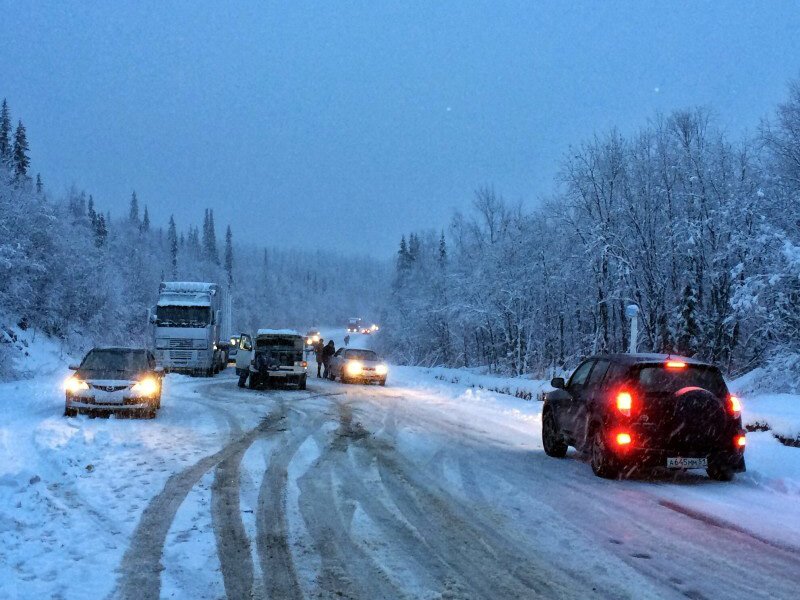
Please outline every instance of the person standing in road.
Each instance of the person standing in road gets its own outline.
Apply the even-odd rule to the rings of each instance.
[[[343,340],[345,346],[349,346],[350,336],[348,335],[346,335]]]
[[[324,348],[322,354],[323,365],[324,367],[323,378],[328,379],[330,375],[330,362],[335,352],[335,346],[333,340],[330,340]]]
[[[317,377],[320,378],[323,364],[324,341],[321,337],[314,346],[314,349],[317,366]]]

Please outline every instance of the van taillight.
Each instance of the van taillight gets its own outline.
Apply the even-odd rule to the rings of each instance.
[[[740,449],[743,449],[746,445],[746,437],[744,434],[740,434],[735,437],[734,442],[736,447]]]
[[[742,408],[741,403],[739,398],[731,394],[728,399],[728,409],[731,414],[735,417],[739,417],[741,413]]]
[[[624,391],[618,393],[616,399],[616,406],[619,412],[626,416],[630,416],[633,402],[632,395],[628,392]]]

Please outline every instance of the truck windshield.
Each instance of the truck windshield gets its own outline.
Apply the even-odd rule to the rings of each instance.
[[[211,312],[210,307],[202,306],[158,306],[156,315],[157,319],[156,323],[160,326],[199,327],[204,327],[210,324],[211,320]]]
[[[709,366],[688,364],[681,368],[669,368],[662,364],[656,365],[647,365],[640,368],[638,374],[638,385],[643,392],[673,394],[682,388],[691,387],[698,387],[709,391],[717,397],[724,397],[727,393],[727,389],[721,373],[717,368]]]

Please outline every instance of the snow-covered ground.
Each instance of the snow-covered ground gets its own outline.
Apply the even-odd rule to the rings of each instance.
[[[308,391],[279,390],[259,392],[237,388],[231,369],[211,380],[170,375],[166,380],[162,407],[157,420],[62,418],[64,365],[37,380],[0,384],[0,598],[140,598],[297,597],[426,598],[543,597],[794,597],[800,565],[800,449],[783,446],[768,431],[748,434],[748,471],[731,483],[714,482],[698,472],[629,481],[600,481],[573,451],[563,461],[546,457],[540,446],[540,402],[490,390],[525,384],[536,394],[544,382],[494,381],[476,374],[393,366],[387,388],[348,386],[311,378]],[[795,416],[778,410],[792,401],[781,397],[776,407],[744,396],[746,414],[796,427]],[[359,336],[350,346],[367,346],[371,339]]]

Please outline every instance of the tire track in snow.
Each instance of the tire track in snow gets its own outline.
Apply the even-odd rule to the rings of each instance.
[[[244,455],[252,444],[239,444],[234,451],[217,464],[211,489],[211,509],[212,523],[226,596],[230,599],[241,599],[250,598],[253,589],[254,567],[252,560],[250,541],[247,535],[242,517],[240,502],[240,465]],[[277,420],[283,419],[278,415]]]
[[[167,481],[162,491],[154,497],[146,507],[134,532],[129,546],[124,555],[119,570],[120,576],[118,582],[117,595],[124,599],[159,599],[160,587],[161,559],[166,536],[181,505],[191,489],[199,482],[203,475],[216,465],[250,446],[261,433],[260,426],[250,431],[239,439],[213,454],[202,459],[187,469],[172,475]]]
[[[316,431],[323,425],[325,414],[308,421],[308,415],[303,415],[304,421],[298,426],[303,427],[295,432],[294,427],[270,456],[267,469],[259,491],[256,521],[256,543],[265,589],[269,598],[293,600],[303,598],[289,544],[286,510],[286,501],[289,464],[301,445]]]
[[[317,581],[326,597],[385,599],[405,598],[405,594],[395,586],[387,575],[350,536],[350,524],[353,514],[351,507],[340,501],[334,486],[334,473],[338,462],[346,449],[347,443],[341,436],[362,435],[363,431],[353,432],[350,426],[348,412],[340,406],[340,427],[333,435],[321,440],[322,453],[307,472],[297,481],[300,491],[300,507],[307,529],[312,537],[322,565]]]
[[[137,600],[158,599],[160,592],[160,574],[163,569],[161,561],[165,539],[179,509],[189,492],[209,470],[227,460],[233,461],[233,457],[238,457],[237,467],[247,449],[261,436],[269,434],[274,428],[274,424],[286,409],[279,406],[272,409],[264,418],[260,424],[229,443],[216,453],[205,457],[190,467],[170,476],[161,492],[154,497],[144,510],[119,567],[117,587],[113,595],[124,600]],[[240,427],[228,412],[221,408],[215,407],[229,418],[229,424],[234,432]],[[186,396],[186,398],[203,405],[214,406],[206,400]],[[305,400],[337,394],[313,394],[298,399]],[[232,502],[222,502],[219,506],[229,508],[233,506]],[[226,545],[234,542],[226,537]],[[238,497],[234,508],[239,508]],[[241,513],[238,518],[241,522]],[[238,517],[225,517],[231,519]]]

